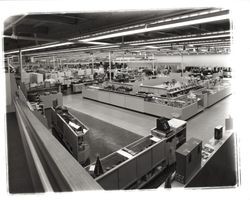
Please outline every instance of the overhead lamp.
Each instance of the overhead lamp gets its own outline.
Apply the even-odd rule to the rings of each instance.
[[[99,45],[111,45],[111,43],[99,42],[93,42],[95,41],[90,42],[92,41],[86,42],[79,41],[86,44]]]
[[[146,48],[153,49],[157,49],[161,47],[154,46],[148,45],[144,47]]]
[[[225,20],[225,19],[229,19],[229,14],[223,14],[225,15],[214,16],[205,18],[189,20],[190,21],[179,22],[171,24],[167,24],[153,27],[147,27],[134,30],[130,30],[121,32],[98,36],[80,40],[78,41],[86,42],[98,40],[108,39],[111,38],[124,36],[142,33],[154,31],[164,30],[168,29],[175,28],[192,25],[198,24],[211,22]]]
[[[220,42],[211,42],[197,43],[192,43],[192,45],[209,45],[212,44],[210,45],[217,44],[228,44],[229,40],[228,42],[224,41]]]
[[[110,45],[112,46],[108,46],[96,47],[92,47],[84,49],[82,50],[96,50],[101,49],[112,48],[119,47],[119,45]]]
[[[130,26],[123,27],[121,28],[113,29],[101,32],[93,33],[95,34],[86,35],[69,39],[70,41],[74,40],[78,40],[86,38],[95,37],[101,35],[105,35],[121,31],[131,30],[132,29],[145,27],[147,25],[149,26],[162,23],[171,21],[187,19],[193,17],[203,16],[209,14],[220,13],[224,11],[227,11],[227,9],[223,9],[221,8],[219,9],[211,9],[207,11],[200,11],[190,14],[182,15],[177,17],[173,17],[159,20],[147,23],[148,24],[143,23]]]
[[[34,50],[38,50],[50,48],[62,46],[66,46],[74,43],[72,42],[66,42],[62,43],[59,43],[48,45],[35,47],[26,49],[23,49],[22,52],[33,51]]]
[[[54,51],[49,52],[37,53],[35,54],[34,55],[34,56],[41,55],[54,54],[67,53],[74,52],[85,51],[94,50],[103,49],[112,48],[119,47],[119,45],[110,45],[112,46],[108,46],[92,47],[88,48],[74,49],[64,50],[53,52]],[[33,55],[33,54],[28,54],[29,56],[32,55]]]
[[[140,40],[127,42],[124,44],[129,45],[143,44],[145,42],[149,43],[147,42],[160,41],[176,39],[189,38],[199,37],[203,37],[213,35],[219,35],[226,34],[230,34],[230,30],[226,30],[224,31],[208,32],[207,33],[197,34],[182,35],[178,36],[168,37],[158,38],[146,40]],[[221,41],[221,39],[219,39],[215,40],[217,39],[210,41],[212,42],[217,41]],[[230,40],[228,39],[223,39],[226,40]],[[116,43],[119,44],[121,43]]]
[[[141,43],[137,43],[131,44],[129,45],[136,46],[141,45],[154,44],[165,43],[176,42],[187,41],[196,40],[207,39],[218,38],[230,36],[230,34],[223,34],[219,35],[213,35],[201,37],[186,38],[174,39],[167,40],[155,41]]]
[[[4,55],[15,54],[20,52],[17,50],[15,51],[5,52]]]

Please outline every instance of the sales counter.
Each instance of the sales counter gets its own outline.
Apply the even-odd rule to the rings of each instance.
[[[136,94],[132,93],[123,93],[105,90],[102,89],[98,87],[92,86],[88,87],[83,87],[82,94],[84,99],[85,98],[86,98],[98,101],[109,104],[136,111],[157,116],[163,116],[170,119],[173,118],[178,118],[184,120],[185,120],[195,115],[201,111],[198,107],[198,103],[196,102],[181,108],[177,107],[169,106],[165,104],[158,103],[146,101],[144,99],[142,96],[137,96]]]

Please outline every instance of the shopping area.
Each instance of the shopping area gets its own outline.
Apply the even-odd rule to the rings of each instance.
[[[28,193],[53,191],[147,189],[184,187],[189,188],[214,188],[221,187],[236,188],[239,183],[236,137],[233,127],[233,117],[231,111],[233,67],[229,61],[232,31],[230,27],[229,10],[217,8],[198,9],[81,13],[32,14],[11,17],[5,27],[4,38],[6,93],[8,164],[8,187],[10,193]]]

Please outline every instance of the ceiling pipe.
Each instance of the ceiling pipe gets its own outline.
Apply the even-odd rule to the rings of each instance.
[[[32,37],[21,36],[11,35],[4,35],[3,37],[12,39],[17,40],[24,40],[39,41],[53,42],[57,42],[57,40],[50,39],[46,38]]]

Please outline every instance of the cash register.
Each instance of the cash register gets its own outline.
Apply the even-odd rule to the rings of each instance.
[[[172,134],[173,131],[170,126],[168,122],[168,119],[164,117],[163,117],[156,119],[156,128],[155,128],[151,130],[151,134],[159,138],[162,138],[167,137],[171,134]]]

